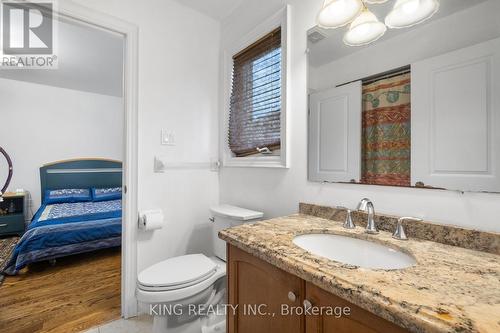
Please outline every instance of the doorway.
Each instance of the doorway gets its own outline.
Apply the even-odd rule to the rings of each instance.
[[[119,309],[117,313],[124,317],[135,316],[137,309],[137,304],[134,296],[136,272],[136,246],[135,242],[137,207],[137,36],[137,27],[117,19],[85,8],[75,4],[65,4],[61,3],[55,16],[61,20],[77,22],[80,26],[88,26],[107,33],[122,36],[124,43],[122,72],[123,71],[122,91],[124,116],[123,129],[124,148],[122,149],[123,173],[122,247],[116,263],[116,253],[107,258],[107,254],[100,254],[102,262],[106,266],[120,267],[119,278],[121,282]],[[65,268],[65,260],[61,259],[56,263],[56,267]],[[88,259],[77,254],[84,263]],[[92,279],[90,273],[87,278]],[[114,258],[111,262],[108,258]],[[73,264],[74,260],[67,264]],[[26,311],[21,307],[20,311]],[[48,306],[57,306],[53,304]]]

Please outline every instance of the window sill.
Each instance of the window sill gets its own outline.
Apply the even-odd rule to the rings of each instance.
[[[223,163],[223,167],[230,167],[253,168],[275,168],[288,169],[287,163],[282,156],[257,156],[255,157],[231,157],[226,159]]]

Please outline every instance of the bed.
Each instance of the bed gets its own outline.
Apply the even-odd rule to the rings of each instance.
[[[122,201],[121,197],[122,175],[122,163],[118,161],[99,159],[80,159],[52,163],[42,166],[40,170],[42,205],[35,214],[26,231],[18,243],[4,272],[13,276],[30,263],[54,259],[70,255],[88,252],[106,248],[121,246],[122,215]]]

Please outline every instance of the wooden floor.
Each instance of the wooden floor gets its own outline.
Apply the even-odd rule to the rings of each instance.
[[[22,271],[19,276],[7,277],[0,287],[0,333],[25,333],[46,332],[59,333],[79,332],[102,324],[120,317],[120,282],[121,268],[120,249],[109,249],[92,253],[84,254],[58,259],[55,266],[51,266],[46,262],[36,264]]]

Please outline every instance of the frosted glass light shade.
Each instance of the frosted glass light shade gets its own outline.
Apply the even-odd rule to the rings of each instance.
[[[373,42],[377,40],[384,35],[387,29],[385,25],[379,21],[375,15],[366,9],[352,22],[348,31],[344,36],[344,43],[350,46],[359,46],[368,44]]]
[[[363,4],[361,0],[325,0],[322,9],[318,15],[317,22],[320,27],[327,28],[336,28],[341,27],[353,21],[359,14],[363,8]]]
[[[386,2],[389,0],[365,0],[364,2],[368,4],[381,4]]]
[[[387,16],[385,20],[386,25],[391,28],[406,28],[421,23],[434,15],[439,9],[439,0],[397,0],[392,11]]]

